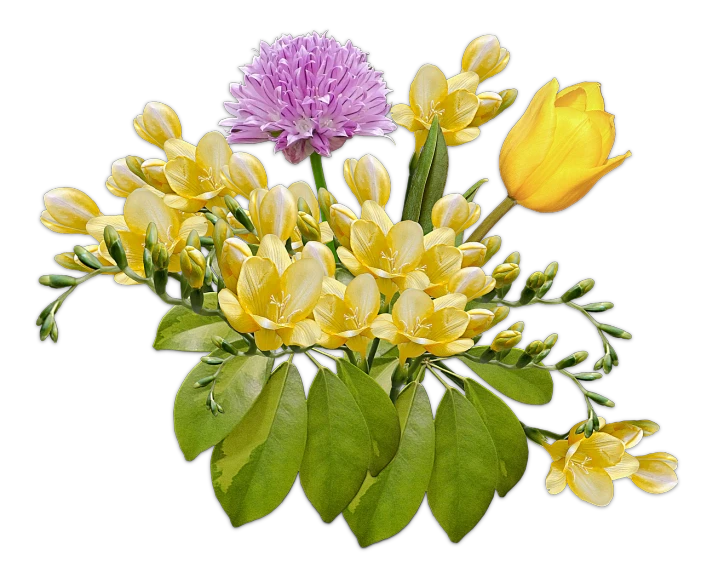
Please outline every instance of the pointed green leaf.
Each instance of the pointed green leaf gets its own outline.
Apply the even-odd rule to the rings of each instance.
[[[306,440],[307,414],[304,391],[301,378],[295,366],[286,361],[275,370],[250,410],[228,436],[214,448],[211,461],[211,477],[216,496],[235,528],[269,514],[280,504],[292,487],[301,464]]]
[[[384,357],[373,360],[373,365],[370,372],[370,376],[381,386],[388,395],[390,394],[392,381],[392,376],[399,362],[397,357]]]
[[[487,428],[476,409],[458,390],[451,388],[446,391],[437,409],[435,421],[435,435],[436,447],[433,471],[428,490],[428,500],[432,513],[453,542],[458,542],[479,522],[492,501],[497,481],[497,455]]]
[[[205,316],[196,314],[186,307],[176,306],[167,312],[159,324],[154,344],[154,349],[199,352],[210,352],[216,349],[211,340],[213,336],[223,337],[241,348],[247,346],[246,341],[231,328],[226,321],[217,316]],[[210,309],[217,309],[217,293],[212,293],[205,294],[204,307]]]
[[[498,462],[498,477],[496,489],[499,495],[503,497],[515,486],[524,474],[527,464],[529,451],[526,437],[520,422],[512,410],[497,396],[472,379],[467,379],[464,385],[467,397],[477,410],[488,429],[497,452]]]
[[[553,381],[550,372],[546,370],[533,368],[519,369],[506,369],[496,364],[474,362],[464,357],[459,357],[467,366],[492,387],[510,398],[523,403],[534,405],[541,405],[547,403],[551,400],[553,391]],[[507,364],[515,364],[524,351],[514,347],[503,361]],[[479,346],[469,350],[469,354],[478,357],[489,347]]]
[[[364,547],[393,536],[404,528],[411,520],[421,505],[432,474],[434,454],[434,429],[432,412],[428,397],[423,387],[413,382],[400,394],[395,404],[401,424],[402,436],[396,456],[376,478],[368,474],[360,490],[344,513],[344,517],[357,538],[360,545]]]
[[[273,360],[259,356],[231,357],[223,364],[214,386],[214,398],[224,411],[215,416],[206,405],[211,387],[194,388],[195,382],[216,372],[219,367],[200,363],[192,369],[181,385],[175,400],[174,411],[174,423],[176,437],[186,460],[190,461],[225,438],[240,421],[252,405],[264,386],[270,373]],[[227,353],[218,350],[210,355],[222,358],[230,357]]]
[[[437,115],[434,119],[426,140],[413,170],[410,174],[402,215],[402,220],[410,220],[418,222],[421,214],[423,197],[436,150],[436,145],[439,134],[442,138],[442,133]]]
[[[307,405],[308,413],[306,446],[300,470],[300,480],[307,497],[325,522],[330,522],[343,511],[358,491],[365,478],[370,459],[370,438],[363,415],[352,394],[341,380],[327,368],[321,368],[317,374],[309,390]]]
[[[424,190],[419,220],[425,234],[430,232],[433,228],[431,216],[433,207],[438,200],[443,196],[447,179],[449,159],[448,158],[448,151],[442,131],[439,129],[436,140],[436,144],[433,159]],[[434,118],[434,125],[438,125],[437,124]]]
[[[398,349],[396,345],[384,340],[380,340],[377,350],[375,354],[375,360],[383,357],[398,357]]]
[[[374,477],[392,460],[398,448],[401,432],[396,410],[384,389],[366,373],[344,360],[337,360],[337,372],[339,377],[352,393],[364,416],[371,437],[371,454],[369,470]]]

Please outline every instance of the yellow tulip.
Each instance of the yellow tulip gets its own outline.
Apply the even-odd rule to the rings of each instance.
[[[148,102],[145,107],[142,115],[138,115],[134,120],[134,127],[138,135],[143,139],[161,148],[163,148],[166,141],[170,139],[180,139],[182,136],[182,128],[178,117],[172,108],[164,104],[157,102]]]
[[[354,276],[369,272],[376,278],[380,291],[389,300],[397,290],[403,290],[407,288],[426,288],[430,282],[425,273],[419,269],[425,249],[423,231],[418,223],[411,221],[403,221],[394,225],[380,205],[373,201],[367,201],[362,205],[361,218],[351,223],[350,248],[340,247],[337,251],[339,259]]]
[[[558,92],[558,82],[554,79],[538,91],[523,116],[511,130],[502,147],[499,163],[501,175],[510,198],[529,209],[541,212],[555,212],[568,207],[583,197],[600,178],[623,163],[631,152],[609,159],[615,136],[614,117],[605,111],[599,83],[580,83]]]
[[[319,343],[326,348],[335,349],[345,344],[352,350],[365,354],[369,340],[373,338],[370,327],[379,311],[381,302],[380,293],[374,278],[368,274],[361,274],[353,279],[346,288],[339,282],[343,290],[343,297],[336,294],[327,294],[323,295],[314,309],[314,316],[323,334]]]
[[[372,155],[366,154],[358,160],[354,159],[347,159],[344,163],[343,171],[346,182],[361,206],[367,200],[375,201],[383,208],[387,203],[390,196],[391,184],[388,172],[379,160]]]
[[[398,346],[400,363],[404,363],[406,359],[418,357],[427,351],[433,355],[445,357],[466,351],[474,345],[473,340],[460,338],[469,324],[470,317],[464,310],[467,300],[462,294],[450,294],[434,300],[422,290],[408,289],[401,293],[393,308],[392,314],[379,314],[370,326],[373,335]]]
[[[228,188],[234,193],[242,196],[248,199],[252,191],[259,188],[267,189],[267,175],[264,167],[258,158],[250,154],[242,152],[236,152],[231,155],[227,165],[222,167],[222,177]]]
[[[497,37],[493,35],[483,35],[471,41],[465,50],[462,59],[462,72],[473,72],[477,74],[480,82],[495,75],[504,69],[508,63],[510,56],[509,52],[505,49],[501,47]]]
[[[282,241],[276,235],[268,234],[262,238],[257,255],[246,259],[242,265],[235,293],[227,288],[219,292],[219,303],[230,325],[236,330],[243,333],[254,333],[256,344],[261,351],[274,350],[285,344],[306,347],[315,344],[321,336],[319,325],[308,317],[320,297],[324,273],[319,263],[312,259],[302,259],[293,263]]]
[[[448,80],[440,69],[434,65],[426,64],[419,69],[410,87],[410,105],[398,104],[392,107],[391,116],[396,123],[415,133],[417,153],[425,142],[434,117],[437,117],[447,145],[454,146],[476,139],[481,131],[477,128],[469,127],[479,109],[480,99],[474,94],[480,79],[474,72],[462,73]]]
[[[249,210],[251,219],[261,240],[265,235],[272,234],[284,241],[291,237],[296,227],[297,215],[297,200],[289,189],[281,185],[278,185],[269,190],[261,189],[255,189],[250,193]]]
[[[165,175],[174,194],[166,194],[164,200],[167,205],[184,212],[194,213],[209,204],[212,199],[225,193],[226,186],[222,178],[222,169],[227,166],[232,153],[230,148],[223,135],[218,132],[210,132],[205,134],[194,149],[182,148],[182,144],[188,144],[180,140],[169,140],[166,144],[166,150],[169,160],[165,166]],[[175,146],[174,150],[168,148]]]
[[[329,223],[334,234],[342,246],[347,248],[350,247],[351,224],[359,218],[347,207],[337,203],[331,205],[329,215]]]
[[[236,291],[242,265],[247,258],[253,256],[250,248],[243,240],[236,238],[228,238],[223,243],[218,263],[220,271],[226,287],[234,292]]]
[[[453,275],[448,283],[447,288],[450,293],[457,293],[465,295],[468,302],[480,297],[488,293],[494,289],[496,282],[491,276],[487,276],[480,267],[467,267],[459,270]]]
[[[450,227],[454,232],[458,233],[463,231],[478,221],[480,216],[480,206],[473,202],[469,202],[460,194],[451,194],[441,197],[434,205],[431,213],[432,223],[435,228],[444,227]]]
[[[45,193],[44,200],[46,210],[42,212],[40,219],[43,225],[54,232],[72,234],[87,234],[87,224],[91,219],[103,215],[97,205],[88,195],[77,189],[71,188],[57,188]]]

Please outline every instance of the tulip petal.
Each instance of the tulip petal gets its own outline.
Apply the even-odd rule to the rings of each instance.
[[[582,82],[563,89],[557,95],[557,100],[558,102],[570,93],[576,92],[579,90],[583,90],[586,95],[586,111],[594,111],[599,110],[603,111],[605,109],[603,97],[601,93],[601,84],[597,82]],[[559,107],[559,103],[555,104]]]
[[[557,122],[554,103],[558,87],[557,79],[553,79],[542,87],[536,94],[524,114],[509,132],[500,152],[499,165],[502,178],[509,194],[513,198],[517,198],[523,182],[529,177],[545,158],[552,146]]]
[[[653,494],[660,494],[668,492],[676,486],[678,482],[677,476],[675,472],[669,465],[662,461],[656,460],[649,460],[639,457],[643,460],[639,460],[640,464],[638,471],[630,477],[634,484],[644,491]]]
[[[596,111],[587,112],[591,121],[598,130],[601,136],[601,152],[597,166],[604,164],[610,154],[612,148],[615,140],[615,131],[614,116],[604,111]]]
[[[254,332],[260,328],[253,318],[244,311],[234,293],[228,289],[224,289],[219,292],[218,297],[221,309],[230,325],[239,332],[246,333]]]
[[[567,484],[566,477],[564,471],[564,459],[560,459],[551,463],[550,470],[546,478],[546,488],[549,494],[554,495],[558,494],[563,491]]]
[[[566,474],[567,482],[570,488],[578,497],[586,502],[599,506],[605,506],[609,504],[613,497],[614,492],[612,479],[604,469],[592,466],[572,465],[566,465]]]
[[[466,71],[447,79],[448,91],[451,93],[461,89],[466,90],[471,93],[476,93],[477,88],[480,80],[478,74],[472,71]]]
[[[580,111],[585,112],[587,108],[587,95],[585,90],[580,87],[574,87],[572,90],[565,93],[560,92],[555,102],[555,106],[564,108],[569,107]]]
[[[443,100],[448,93],[448,85],[445,76],[439,68],[433,65],[427,64],[420,68],[410,86],[410,102],[411,108],[418,117],[429,121],[430,115],[440,101]]]
[[[237,286],[237,296],[241,305],[247,314],[264,317],[277,316],[274,310],[275,306],[271,302],[271,298],[278,298],[280,291],[280,278],[276,266],[270,259],[255,256],[247,259],[243,262]]]
[[[619,463],[612,467],[605,468],[606,471],[613,480],[615,480],[628,477],[637,471],[639,467],[639,462],[637,458],[627,453],[624,453]]]
[[[290,266],[292,262],[286,249],[284,243],[275,235],[269,234],[264,236],[260,242],[259,248],[256,256],[262,258],[266,258],[272,261],[275,265],[279,274],[282,275],[286,269]]]
[[[316,260],[310,259],[302,259],[289,266],[282,275],[280,283],[285,304],[281,317],[281,322],[299,322],[309,315],[320,296],[324,274],[322,268]]]
[[[448,131],[455,132],[464,129],[473,119],[478,110],[480,101],[476,95],[465,90],[461,89],[447,95],[438,105],[438,109],[443,111],[440,117],[440,121],[441,127]]]

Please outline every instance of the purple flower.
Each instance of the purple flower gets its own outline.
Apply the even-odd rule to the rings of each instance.
[[[326,157],[354,135],[382,136],[395,130],[396,126],[387,117],[390,108],[386,96],[389,92],[380,72],[374,70],[367,61],[367,55],[348,41],[344,46],[331,37],[315,33],[302,36],[282,36],[271,45],[261,41],[259,54],[250,65],[242,67],[244,83],[231,83],[230,90],[236,101],[225,103],[225,109],[235,117],[222,120],[221,125],[229,127],[228,143],[255,143],[270,140],[275,142],[275,151],[282,150],[287,160],[297,164],[315,151]]]

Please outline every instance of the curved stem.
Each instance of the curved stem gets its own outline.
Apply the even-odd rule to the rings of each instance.
[[[480,224],[471,234],[466,241],[469,242],[477,242],[481,241],[500,219],[512,208],[518,203],[516,201],[507,196]]]

